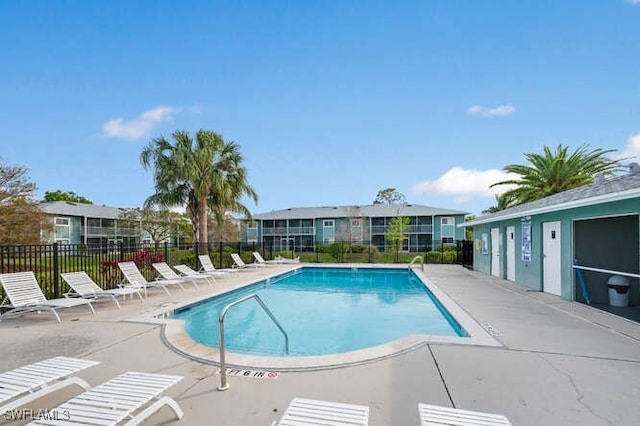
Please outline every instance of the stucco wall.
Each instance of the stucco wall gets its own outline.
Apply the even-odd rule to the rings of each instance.
[[[491,228],[500,228],[502,235],[502,246],[500,250],[501,263],[500,276],[506,278],[506,266],[504,261],[506,254],[506,228],[513,225],[515,229],[515,282],[528,288],[536,290],[543,290],[542,228],[544,222],[559,221],[561,238],[561,288],[562,298],[566,300],[574,300],[575,277],[573,266],[574,249],[573,220],[588,219],[634,214],[637,221],[640,208],[640,199],[627,200],[531,216],[531,262],[522,261],[522,218],[518,218],[474,226],[474,270],[487,274],[491,274]],[[621,253],[610,248],[606,264],[626,269],[635,265],[635,271],[627,271],[637,273],[640,268],[640,261],[636,252]],[[640,291],[637,279],[632,279],[630,298],[631,304],[640,304]],[[629,230],[629,238],[637,244],[640,239],[637,227]],[[487,234],[487,254],[482,253],[481,244],[483,232]],[[602,287],[593,288],[598,300],[602,300],[604,296]],[[600,285],[597,280],[606,281],[602,275],[599,279],[592,279],[595,285]],[[612,228],[608,230],[603,226],[599,232],[613,232]],[[633,242],[626,241],[627,246]],[[599,238],[594,234],[595,241]],[[580,293],[575,296],[581,297]]]

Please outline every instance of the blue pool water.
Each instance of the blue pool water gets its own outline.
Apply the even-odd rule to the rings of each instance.
[[[218,322],[220,312],[226,305],[255,292],[267,305],[289,336],[289,353],[285,355],[285,341],[283,335],[255,300],[251,299],[231,308],[224,317],[226,351],[263,356],[303,356],[333,354],[362,349],[386,343],[413,334],[448,336],[466,336],[465,332],[433,296],[413,272],[405,269],[335,268],[321,268],[306,267],[175,311],[172,317],[185,320],[185,329],[193,340],[216,349],[219,343]]]

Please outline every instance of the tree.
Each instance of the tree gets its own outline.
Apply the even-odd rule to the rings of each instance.
[[[469,241],[473,240],[473,228],[469,227],[465,227],[465,240]],[[476,219],[476,215],[469,215],[464,218],[465,222],[467,222],[472,221]]]
[[[46,202],[61,201],[66,201],[75,202],[83,204],[93,204],[93,202],[84,197],[79,195],[72,191],[64,192],[60,190],[50,191],[45,192],[44,197],[42,201]]]
[[[513,164],[505,166],[502,170],[520,176],[516,179],[511,179],[495,183],[491,187],[502,185],[517,185],[512,189],[508,190],[497,199],[507,207],[511,207],[536,200],[557,193],[592,183],[596,174],[612,174],[625,168],[618,160],[610,160],[605,156],[616,150],[590,149],[588,145],[582,145],[572,153],[568,154],[568,147],[558,145],[554,153],[545,145],[543,155],[532,153],[526,153],[525,157],[530,165]]]
[[[373,202],[373,204],[402,204],[406,203],[405,196],[394,188],[386,188],[378,191],[376,198]]]
[[[340,240],[349,242],[351,244],[362,244],[363,240],[363,223],[365,217],[361,210],[360,206],[355,205],[347,207],[347,216],[346,221],[341,222],[335,236]]]
[[[226,215],[221,223],[216,220],[210,220],[209,227],[209,235],[213,241],[224,242],[236,242],[240,240],[240,226],[237,220],[229,215]]]
[[[157,210],[147,206],[141,209],[130,209],[120,214],[118,221],[123,225],[133,229],[139,229],[148,233],[151,238],[156,245],[161,242],[177,235],[181,224],[185,219],[179,214],[166,209]]]
[[[482,214],[488,214],[495,213],[504,209],[508,208],[508,200],[505,196],[501,195],[495,195],[496,205],[481,211]]]
[[[29,180],[26,169],[19,166],[10,166],[0,157],[0,244],[26,244],[40,242],[42,234],[52,231],[52,225],[45,214],[41,211],[33,196],[37,186]]]
[[[407,230],[410,223],[410,218],[406,217],[400,216],[398,211],[395,217],[391,218],[386,234],[386,239],[387,241],[395,251],[396,261],[397,261],[398,252],[400,248],[408,237]]]
[[[205,251],[208,240],[208,214],[212,211],[218,223],[222,223],[225,212],[238,212],[250,218],[250,212],[240,201],[243,196],[247,196],[257,202],[257,195],[247,181],[247,171],[242,165],[243,158],[236,142],[225,142],[222,136],[212,131],[202,129],[197,131],[193,139],[187,131],[176,131],[172,133],[173,144],[163,137],[155,138],[143,149],[140,159],[144,169],[154,168],[155,193],[145,200],[145,206],[159,205],[163,207],[184,206],[192,222],[194,230],[194,240],[200,244],[200,250]]]

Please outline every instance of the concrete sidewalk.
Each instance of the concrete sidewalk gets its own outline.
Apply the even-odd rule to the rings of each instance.
[[[170,299],[160,292],[150,293],[145,303],[126,300],[119,311],[109,300],[96,303],[96,316],[80,308],[61,312],[63,324],[58,324],[47,314],[30,314],[0,322],[0,372],[56,355],[75,356],[103,362],[78,374],[94,386],[125,371],[140,371],[184,375],[184,379],[166,392],[180,404],[186,414],[181,422],[174,421],[171,410],[164,409],[150,419],[148,424],[225,425],[269,425],[280,416],[294,396],[366,405],[370,407],[370,425],[419,425],[417,406],[418,402],[503,414],[515,425],[640,425],[640,324],[579,304],[566,302],[555,296],[526,290],[509,282],[450,265],[426,265],[427,277],[494,336],[502,345],[495,347],[426,343],[417,349],[383,359],[354,366],[319,371],[279,372],[277,379],[229,377],[230,389],[223,392],[216,390],[220,380],[215,367],[190,360],[170,349],[162,341],[162,321],[147,322],[143,319],[156,312],[293,268],[289,266],[268,267],[239,273],[210,287],[203,285],[197,291],[189,287],[183,292],[173,291]],[[49,408],[78,393],[73,388],[32,403],[31,409]]]

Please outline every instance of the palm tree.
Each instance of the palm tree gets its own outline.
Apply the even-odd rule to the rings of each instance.
[[[208,241],[208,233],[207,220],[209,211],[213,212],[217,220],[222,220],[225,211],[242,213],[251,218],[248,208],[241,203],[240,199],[245,195],[257,202],[257,195],[247,181],[247,171],[242,165],[243,158],[239,151],[239,145],[233,141],[225,142],[222,136],[212,131],[200,129],[196,132],[194,140],[187,131],[174,131],[172,135],[174,143],[170,142],[162,136],[154,139],[143,149],[140,159],[144,169],[154,168],[155,193],[145,200],[145,205],[160,205],[165,207],[184,206],[192,221],[194,232],[194,238],[203,251]]]
[[[559,145],[553,153],[549,147],[545,146],[543,155],[532,153],[524,154],[530,165],[513,164],[505,166],[502,170],[520,177],[495,183],[491,187],[499,185],[516,185],[516,187],[505,192],[499,198],[499,207],[511,207],[536,200],[557,193],[592,183],[596,174],[612,174],[625,168],[618,160],[611,160],[605,157],[616,150],[590,149],[588,145],[582,145],[569,156],[567,147]]]
[[[481,211],[482,214],[488,214],[495,213],[499,211],[503,210],[509,207],[508,203],[508,199],[502,195],[495,195],[496,205],[494,206],[489,207],[486,209]]]

